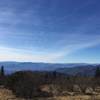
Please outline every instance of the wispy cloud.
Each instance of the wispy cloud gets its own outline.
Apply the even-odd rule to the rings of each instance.
[[[3,47],[0,47],[0,61],[22,61],[31,62],[29,61],[34,62],[55,62],[57,59],[58,58],[61,56],[59,52],[58,54],[56,53],[48,53],[44,52],[46,53],[42,52],[32,52],[32,50],[28,50],[18,49]]]
[[[39,51],[35,51],[32,49],[28,50],[30,49],[17,49],[4,47],[0,47],[0,60],[6,61],[5,60],[9,61],[7,60],[23,61],[41,62],[57,62],[63,58],[66,56],[67,57],[72,53],[76,52],[77,50],[84,49],[92,47],[99,45],[100,45],[100,39],[99,41],[100,36],[97,37],[96,35],[95,37],[93,36],[89,39],[89,36],[88,38],[89,40],[85,39],[87,38],[87,36],[80,34],[82,35],[77,35],[77,36],[79,40],[76,40],[75,37],[73,43],[70,43],[68,46],[66,41],[62,40],[63,42],[63,47],[61,47],[61,45],[59,45],[59,49],[57,50],[52,51],[52,50],[50,51],[46,51],[44,48],[44,51],[38,50]],[[71,39],[71,36],[69,40],[74,38],[72,37]]]

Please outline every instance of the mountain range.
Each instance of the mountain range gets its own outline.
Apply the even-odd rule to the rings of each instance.
[[[26,70],[39,71],[55,71],[57,72],[66,74],[71,75],[85,75],[87,76],[94,75],[94,73],[96,69],[96,68],[100,66],[100,64],[94,64],[80,63],[70,63],[66,64],[58,63],[52,64],[54,63],[39,63],[25,62],[0,62],[0,66],[4,66],[5,71],[8,75],[9,74],[16,71]]]

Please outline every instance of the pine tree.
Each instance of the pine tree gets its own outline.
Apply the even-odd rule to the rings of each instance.
[[[0,72],[1,76],[4,76],[5,75],[4,70],[4,66],[1,66],[1,68]]]
[[[57,72],[55,70],[53,73],[53,77],[56,78],[57,76]]]
[[[100,77],[100,68],[98,67],[97,66],[95,73],[95,77]]]

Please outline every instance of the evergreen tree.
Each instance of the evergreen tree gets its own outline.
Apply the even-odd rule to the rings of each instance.
[[[1,71],[0,72],[1,76],[2,76],[6,75],[4,73],[4,66],[1,66]]]
[[[95,73],[95,77],[100,77],[100,68],[98,67],[97,66]]]
[[[57,72],[55,70],[53,73],[53,77],[56,78],[57,76]]]

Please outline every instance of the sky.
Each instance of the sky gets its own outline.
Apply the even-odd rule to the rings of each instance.
[[[11,61],[32,62],[37,62],[56,63],[100,63],[100,0],[0,0],[0,61]]]

